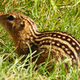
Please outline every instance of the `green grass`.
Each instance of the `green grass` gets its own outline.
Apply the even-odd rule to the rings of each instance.
[[[0,0],[0,12],[6,13],[11,12],[16,12],[24,14],[30,17],[35,21],[37,25],[39,30],[42,31],[60,30],[61,31],[67,32],[73,35],[80,40],[80,1],[78,0],[45,0]],[[35,66],[35,62],[33,63],[31,62],[32,58],[32,56],[30,60],[27,58],[31,56],[32,53],[31,52],[28,56],[25,61],[21,62],[20,59],[25,56],[18,57],[16,54],[14,44],[10,35],[7,33],[6,32],[0,24],[0,80],[53,80],[79,80],[80,78],[80,70],[75,69],[74,67],[70,67],[70,71],[69,72],[65,74],[64,69],[65,68],[61,67],[60,71],[56,71],[57,66],[55,62],[54,66],[55,64],[55,67],[52,73],[47,72],[47,69],[45,67],[47,63],[47,60],[46,63],[43,67],[41,64],[37,66]],[[24,67],[24,66],[28,64],[24,64],[28,61],[30,61],[29,65],[26,70]],[[38,68],[35,72],[35,68],[38,67]],[[61,66],[63,65],[61,62]],[[34,51],[33,55],[35,53]]]

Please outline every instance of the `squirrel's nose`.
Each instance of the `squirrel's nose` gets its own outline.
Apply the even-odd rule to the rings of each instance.
[[[2,19],[2,15],[4,14],[0,14],[0,21]]]

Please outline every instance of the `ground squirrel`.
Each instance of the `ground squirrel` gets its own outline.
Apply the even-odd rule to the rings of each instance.
[[[72,60],[69,61],[71,65],[75,64],[76,63],[79,67],[80,61],[79,63],[80,49],[80,41],[78,40],[70,34],[66,33],[67,32],[57,31],[51,31],[39,32],[39,30],[38,30],[36,25],[32,19],[22,14],[16,13],[8,13],[6,14],[1,14],[0,17],[0,23],[5,29],[12,37],[15,44],[15,48],[16,46],[17,48],[16,50],[19,56],[23,55],[27,56],[29,52],[29,49],[27,44],[26,44],[27,42],[30,46],[32,50],[32,52],[36,50],[37,50],[36,54],[35,55],[41,52],[43,52],[40,55],[40,56],[36,64],[41,64],[39,63],[45,62],[45,61],[47,58],[49,54],[49,50],[50,52],[49,60],[53,60],[51,62],[51,64],[54,64],[54,59],[56,55],[56,59],[58,62],[60,58],[62,61],[64,57]],[[51,47],[51,52],[50,50]],[[35,61],[35,58],[34,59]]]

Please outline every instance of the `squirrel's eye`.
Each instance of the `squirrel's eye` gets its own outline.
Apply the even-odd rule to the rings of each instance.
[[[11,15],[6,19],[10,20],[14,20],[15,18]]]

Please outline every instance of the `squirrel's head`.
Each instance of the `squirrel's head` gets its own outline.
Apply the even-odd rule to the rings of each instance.
[[[35,28],[36,31],[37,29],[37,28],[34,22],[33,21],[33,20],[26,16],[22,14],[16,13],[8,13],[6,14],[1,14],[0,17],[0,23],[9,34],[13,37],[14,35],[18,35],[19,36],[18,34],[20,33],[21,35],[21,32],[25,30],[27,35],[28,32],[29,34],[29,32],[31,28]]]

